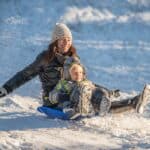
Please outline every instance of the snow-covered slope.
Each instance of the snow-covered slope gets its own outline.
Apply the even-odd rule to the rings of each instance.
[[[0,4],[0,86],[18,71],[32,62],[39,52],[47,48],[52,30],[56,22],[63,22],[67,24],[72,31],[74,39],[74,44],[83,63],[86,67],[89,79],[97,83],[105,86],[109,88],[118,88],[128,93],[122,93],[122,97],[133,96],[141,91],[145,83],[150,83],[150,65],[149,61],[150,55],[150,0],[127,0],[123,1],[107,0],[102,1],[92,0],[84,0],[80,1],[74,0],[59,1],[39,0],[26,1],[22,0],[18,1],[14,0],[8,1],[1,0]],[[42,105],[40,88],[40,81],[36,78],[21,87],[5,98],[0,99],[0,149],[93,149],[150,149],[150,132],[149,128],[150,122],[150,104],[146,108],[146,112],[142,115],[132,114],[128,113],[123,115],[109,116],[102,118],[96,117],[92,119],[85,119],[79,122],[72,122],[47,119],[36,111],[37,106]]]

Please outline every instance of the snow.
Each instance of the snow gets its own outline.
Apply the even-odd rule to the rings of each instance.
[[[127,23],[131,21],[133,21],[133,20],[138,22],[139,21],[144,22],[149,25],[150,23],[150,12],[149,11],[147,12],[135,13],[131,13],[121,16],[118,17],[116,21],[120,23]]]
[[[150,110],[146,110],[145,114],[141,116],[134,113],[121,114],[115,115],[109,115],[106,117],[96,117],[84,119],[80,121],[64,121],[56,119],[53,120],[45,117],[44,115],[37,112],[36,109],[39,106],[40,100],[33,98],[25,96],[21,96],[13,94],[2,99],[0,103],[1,109],[0,118],[0,148],[3,149],[66,149],[95,149],[95,150],[100,148],[105,149],[121,149],[134,148],[145,149],[150,147],[149,142],[150,138],[149,135],[150,131],[149,127],[150,123],[149,118],[150,116],[145,116]],[[123,96],[127,97],[130,96],[124,93]]]
[[[127,1],[133,5],[138,5],[149,6],[150,2],[149,0],[129,0]]]
[[[147,23],[149,26],[150,22],[150,13],[148,10],[148,12],[134,13],[128,13],[123,15],[119,15],[119,16],[114,14],[108,10],[106,9],[104,9],[100,11],[92,7],[88,7],[86,8],[80,9],[76,7],[72,7],[67,9],[66,13],[61,19],[61,21],[64,21],[66,23],[91,23],[89,22],[101,23],[115,21],[121,23],[127,23],[131,21],[139,21]]]
[[[91,1],[90,0],[76,1],[71,0],[61,1],[54,1],[42,0],[22,1],[0,1],[0,49],[1,53],[0,60],[0,86],[16,73],[26,66],[31,63],[40,52],[48,47],[52,30],[56,22],[64,22],[69,26],[73,34],[73,38],[74,44],[83,63],[86,67],[89,79],[96,83],[103,85],[111,89],[121,89],[122,91],[120,99],[124,99],[135,96],[143,89],[144,84],[150,83],[150,65],[149,61],[150,55],[150,5],[149,0],[128,0],[122,1],[106,0],[99,3],[95,0]],[[140,115],[133,112],[127,112],[123,114],[109,115],[105,117],[100,117],[86,118],[80,121],[66,121],[55,119],[49,119],[43,114],[36,111],[37,107],[42,105],[41,94],[41,85],[39,79],[36,78],[22,86],[7,96],[0,99],[0,149],[90,149],[94,150],[101,149],[150,149],[150,103],[148,104],[144,113]]]
[[[80,9],[76,7],[71,7],[73,8],[68,8],[66,12],[66,15],[65,13],[63,18],[60,19],[65,20],[66,23],[71,23],[84,22],[82,23],[91,22],[95,22],[108,21],[114,19],[115,17],[112,13],[105,9],[101,11],[98,10],[94,8],[90,7],[85,8],[81,9]]]
[[[21,24],[27,24],[27,19],[23,18],[19,16],[13,16],[8,18],[7,18],[3,21],[7,24],[16,24],[14,25]]]

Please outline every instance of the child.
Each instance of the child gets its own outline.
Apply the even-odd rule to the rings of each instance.
[[[128,107],[134,109],[139,113],[141,113],[144,111],[144,107],[150,95],[150,85],[146,85],[142,93],[139,95],[133,98],[115,102],[111,102],[111,98],[108,91],[102,88],[97,86],[90,81],[86,79],[84,67],[81,64],[75,63],[73,64],[72,64],[69,70],[70,76],[71,76],[71,80],[70,81],[64,80],[60,80],[60,81],[52,92],[50,92],[49,97],[50,102],[54,104],[62,104],[60,108],[64,108],[68,107],[73,109],[75,113],[77,113],[81,115],[82,116],[86,116],[98,114],[102,116],[106,115],[108,111],[109,112],[113,112],[120,109],[124,110]],[[67,101],[67,106],[66,104]]]

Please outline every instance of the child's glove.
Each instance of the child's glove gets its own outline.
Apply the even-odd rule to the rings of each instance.
[[[53,91],[49,93],[49,100],[52,105],[53,103],[53,105],[58,103],[58,92]]]

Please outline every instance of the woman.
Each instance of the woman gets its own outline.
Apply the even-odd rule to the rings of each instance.
[[[61,78],[61,76],[63,69],[64,62],[66,58],[70,57],[74,60],[80,61],[79,60],[77,56],[76,51],[72,43],[72,36],[71,32],[68,27],[64,24],[60,23],[57,23],[52,34],[52,37],[51,42],[47,50],[38,55],[34,62],[15,75],[3,85],[0,89],[0,97],[3,97],[10,93],[14,90],[38,75],[42,84],[43,94],[43,105],[46,106],[51,106],[51,104],[48,100],[48,95],[50,91],[54,88],[57,83]]]

